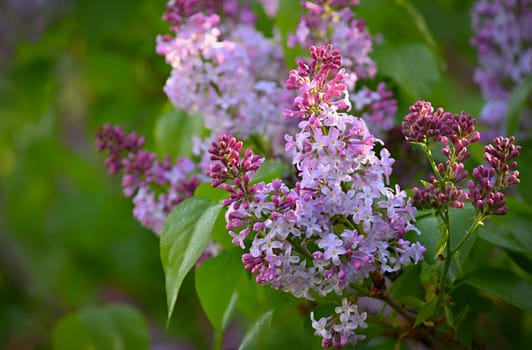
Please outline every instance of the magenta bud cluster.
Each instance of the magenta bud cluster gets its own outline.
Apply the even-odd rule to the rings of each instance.
[[[519,154],[521,147],[514,144],[515,138],[497,137],[492,144],[486,146],[484,155],[487,165],[481,165],[473,169],[472,178],[467,181],[467,192],[463,183],[470,176],[463,163],[470,155],[468,146],[480,140],[480,134],[475,129],[476,121],[469,115],[463,112],[457,116],[438,108],[435,113],[430,102],[418,101],[411,107],[402,124],[403,134],[407,141],[421,145],[428,154],[436,143],[440,144],[442,154],[447,160],[438,163],[433,159],[428,159],[433,163],[434,173],[427,181],[423,181],[424,188],[413,187],[413,194],[414,202],[417,207],[430,208],[438,210],[449,206],[457,208],[462,208],[468,199],[482,216],[505,214],[507,210],[502,190],[510,185],[519,183],[516,158]]]
[[[212,162],[209,169],[206,173],[211,179],[211,183],[214,188],[219,187],[227,190],[230,194],[230,198],[225,200],[223,205],[233,205],[238,209],[242,204],[245,208],[249,207],[249,201],[255,193],[255,186],[249,184],[251,179],[265,159],[253,154],[251,150],[247,149],[241,158],[243,143],[237,140],[234,136],[227,134],[221,134],[217,140],[213,142],[209,150]]]
[[[476,207],[478,211],[484,215],[504,215],[507,211],[504,196],[502,189],[513,184],[518,184],[520,181],[518,177],[517,163],[515,160],[519,155],[521,147],[514,144],[515,138],[497,137],[492,144],[485,146],[485,150],[484,157],[487,162],[487,166],[481,165],[475,168],[472,173],[473,179],[468,181],[469,194],[472,204]]]
[[[440,144],[441,152],[446,161],[437,163],[431,160],[435,173],[429,177],[428,181],[423,181],[424,188],[413,187],[414,202],[417,207],[440,209],[448,206],[459,208],[463,207],[468,195],[459,184],[469,175],[463,163],[470,155],[467,147],[480,139],[480,134],[475,129],[475,120],[469,115],[463,112],[459,114],[454,114],[444,111],[441,107],[434,110],[430,102],[418,101],[410,107],[410,113],[404,117],[402,124],[403,135],[408,142],[419,144],[427,151],[436,143]]]

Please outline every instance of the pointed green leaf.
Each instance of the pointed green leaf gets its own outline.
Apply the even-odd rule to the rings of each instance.
[[[275,25],[281,34],[285,59],[288,67],[296,67],[296,57],[301,56],[308,56],[308,52],[307,48],[293,47],[288,47],[287,44],[289,35],[295,33],[302,13],[303,13],[303,8],[299,1],[279,1],[277,15],[275,21]]]
[[[436,248],[440,235],[437,218],[433,215],[425,216],[417,220],[415,224],[421,233],[420,235],[413,233],[407,233],[407,240],[414,241],[418,240],[426,249],[424,256],[427,263],[431,263],[437,255],[436,252]]]
[[[233,248],[236,246],[232,242],[232,238],[229,234],[226,228],[227,222],[226,223],[225,213],[226,211],[222,209],[219,213],[214,226],[212,232],[211,238],[217,243],[221,245],[224,250],[228,250]]]
[[[446,239],[446,235],[442,233],[441,221],[435,216],[425,216],[416,222],[416,227],[421,231],[421,235],[408,234],[406,238],[413,241],[417,240],[426,247],[425,258],[428,264],[437,259],[439,253],[444,252]],[[449,210],[450,224],[451,247],[457,245],[465,235],[472,223],[475,215],[475,210],[470,204],[466,204],[463,208],[452,208]],[[456,256],[452,260],[449,276],[452,281],[461,271],[460,267],[466,262],[476,237],[476,232],[466,242],[461,248]]]
[[[429,47],[423,44],[413,43],[399,43],[395,42],[385,42],[381,45],[376,47],[374,51],[374,56],[381,74],[387,75],[393,79],[407,95],[415,99],[424,98],[429,98],[432,94],[436,82],[440,80],[440,73],[438,63],[436,57]]]
[[[455,329],[459,329],[462,323],[466,318],[469,314],[470,310],[470,306],[469,305],[465,305],[467,306],[461,310],[459,314],[455,317]]]
[[[444,305],[444,311],[447,325],[448,325],[454,330],[456,330],[456,324],[454,314],[451,309],[448,305]]]
[[[449,236],[449,231],[440,227],[444,224],[440,224],[439,226],[438,224],[440,235],[440,236],[437,242],[435,258],[442,254],[445,249],[447,246],[447,244]]]
[[[160,251],[163,268],[165,272],[168,313],[168,321],[172,314],[182,282],[186,275],[193,266],[202,253],[210,238],[212,230],[219,212],[222,206],[221,205],[205,199],[192,197],[182,202],[174,209],[165,222],[162,232],[160,242]]]
[[[265,337],[267,337],[270,331],[273,314],[273,310],[270,310],[261,315],[261,316],[251,327],[246,333],[243,340],[238,349],[239,350],[250,350],[257,349]]]
[[[214,202],[217,202],[223,199],[228,198],[228,191],[218,188],[213,188],[210,182],[200,184],[195,190],[194,193],[194,197],[199,197],[211,200]]]
[[[389,292],[395,299],[399,301],[403,301],[403,298],[411,296],[420,295],[420,290],[419,286],[420,284],[421,264],[415,264],[407,267],[399,277],[394,281],[390,288]]]
[[[468,284],[491,295],[501,299],[519,308],[532,313],[532,283],[515,274],[511,271],[503,269],[488,268],[484,268],[477,271],[469,277],[462,281]]]
[[[419,312],[417,316],[415,321],[414,326],[415,327],[424,322],[428,320],[434,313],[436,309],[438,298],[434,297],[423,306]]]
[[[429,29],[424,17],[423,16],[416,7],[412,5],[410,1],[404,0],[395,0],[395,2],[399,8],[405,11],[409,16],[415,28],[423,39],[425,43],[429,45],[433,50],[437,50],[438,46],[435,41],[433,36]]]
[[[218,331],[223,331],[227,325],[236,301],[238,297],[237,289],[238,283],[242,275],[245,271],[241,262],[241,249],[235,248],[225,252],[218,256],[207,260],[203,262],[196,272],[195,278],[196,290],[202,307],[214,328]]]
[[[286,164],[275,160],[268,159],[262,164],[254,175],[252,180],[255,183],[262,181],[265,182],[270,182],[274,179],[278,178],[282,178],[285,173],[287,172],[287,168]]]
[[[483,227],[479,230],[479,237],[492,243],[512,251],[520,253],[532,260],[532,236],[529,230],[532,224],[530,220],[520,216],[510,215],[512,216],[500,217],[495,217],[491,220],[490,224]]]
[[[177,156],[190,157],[192,153],[193,144],[192,139],[192,135],[201,136],[204,130],[203,120],[199,114],[190,114],[183,110],[176,110],[172,105],[168,104],[164,109],[162,114],[157,121],[154,131],[157,145],[162,154],[169,154]]]

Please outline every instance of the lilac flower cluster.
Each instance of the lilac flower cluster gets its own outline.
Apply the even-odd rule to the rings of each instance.
[[[359,0],[318,0],[314,1],[301,1],[307,12],[301,18],[295,34],[291,35],[288,42],[289,46],[299,45],[304,48],[314,44],[332,41],[343,53],[344,64],[351,72],[346,81],[350,90],[354,88],[357,78],[366,79],[374,77],[376,73],[376,64],[368,55],[372,50],[372,38],[366,28],[363,20],[355,17],[350,7],[359,5]]]
[[[466,200],[470,200],[482,217],[494,214],[504,214],[506,210],[502,189],[510,185],[519,183],[516,158],[519,154],[521,147],[514,145],[515,138],[498,137],[494,139],[494,145],[486,145],[484,157],[487,162],[487,166],[481,165],[473,169],[472,174],[473,179],[468,180],[469,193],[464,190],[461,183],[469,176],[463,162],[471,155],[466,147],[480,139],[480,134],[475,129],[476,121],[463,112],[459,115],[452,114],[439,108],[435,111],[429,102],[418,101],[411,107],[402,124],[403,134],[407,140],[412,143],[420,144],[428,155],[435,173],[424,184],[424,188],[413,187],[413,196],[415,205],[419,207],[432,208],[437,210],[449,206],[461,208]],[[445,162],[436,163],[430,150],[437,141],[442,145],[441,152],[446,159]]]
[[[176,108],[200,113],[204,119],[205,125],[215,135],[228,130],[245,139],[252,134],[262,135],[266,141],[272,141],[284,129],[284,122],[277,108],[286,98],[280,82],[283,75],[283,59],[282,48],[277,38],[268,38],[254,28],[255,17],[248,5],[235,0],[214,1],[210,0],[171,0],[168,4],[164,19],[171,23],[174,34],[157,37],[157,52],[165,57],[166,61],[172,68],[171,74],[166,83],[164,90]],[[225,22],[221,22],[219,14],[223,15]]]
[[[514,145],[515,138],[498,137],[494,139],[494,145],[486,145],[484,157],[488,163],[488,167],[481,165],[475,168],[472,173],[474,180],[469,180],[468,185],[470,191],[469,195],[473,204],[482,215],[487,216],[492,214],[499,215],[505,214],[507,211],[505,204],[504,195],[501,190],[510,185],[519,183],[517,167],[517,162],[514,160],[519,154],[521,146]]]
[[[301,1],[307,11],[301,18],[295,33],[289,37],[288,46],[299,45],[306,48],[310,45],[324,45],[331,42],[342,51],[344,65],[350,72],[345,82],[349,91],[354,91],[357,80],[364,80],[373,79],[377,72],[375,63],[369,56],[373,48],[372,37],[368,31],[363,20],[356,17],[351,7],[359,6],[359,0],[319,0],[315,1]],[[386,84],[381,82],[378,86],[376,92],[365,86],[357,87],[357,91],[351,95],[351,99],[354,104],[354,112],[362,117],[370,126],[372,133],[381,137],[394,126],[397,109],[397,103],[390,91],[386,90]]]
[[[127,136],[121,127],[105,124],[96,131],[96,145],[99,152],[107,152],[105,163],[110,174],[116,174],[122,171],[122,184],[125,196],[133,198],[134,208],[133,212],[136,219],[140,221],[142,225],[159,235],[167,215],[173,210],[178,203],[193,195],[195,189],[202,180],[202,175],[198,174],[197,166],[191,161],[185,158],[178,158],[174,165],[168,155],[164,161],[158,161],[155,154],[141,149],[145,142],[144,137],[138,137],[134,131]]]
[[[475,5],[472,15],[473,30],[475,34],[470,43],[477,48],[479,64],[474,76],[475,81],[480,87],[483,95],[487,102],[481,113],[481,121],[491,129],[486,133],[490,139],[500,134],[506,134],[505,126],[512,89],[521,83],[526,77],[532,75],[532,0],[479,0]],[[532,113],[531,108],[526,108],[520,119],[526,129],[531,127]]]
[[[251,179],[262,161],[249,150],[241,157],[242,144],[233,137],[224,134],[211,146],[212,162],[208,174],[212,179],[213,186],[225,188],[232,195],[224,203],[228,208],[226,216],[228,228],[235,244],[250,251],[242,255],[244,266],[254,274],[258,283],[265,284],[308,299],[325,296],[332,292],[341,296],[354,293],[353,286],[368,278],[371,272],[385,273],[398,270],[403,266],[423,259],[424,246],[402,239],[407,231],[418,231],[413,225],[415,210],[405,193],[397,186],[393,189],[387,186],[394,161],[386,149],[382,147],[379,158],[373,149],[378,140],[373,137],[363,120],[339,111],[350,108],[346,82],[349,76],[342,68],[340,52],[330,46],[310,47],[311,59],[308,63],[298,59],[298,69],[291,71],[286,86],[299,92],[291,108],[285,109],[285,117],[299,121],[299,133],[285,136],[287,154],[292,158],[299,180],[292,189],[280,179],[267,183],[252,184]],[[349,343],[354,344],[360,337],[353,331],[358,327],[364,327],[365,314],[361,314],[350,304],[343,304],[347,311],[337,311],[337,315],[323,318],[313,323],[325,346]]]
[[[358,328],[366,328],[367,326],[365,320],[367,316],[366,312],[360,313],[356,304],[352,304],[346,297],[342,301],[342,305],[335,308],[335,314],[330,316],[320,318],[319,321],[316,321],[312,312],[311,315],[312,326],[315,330],[315,335],[322,337],[322,347],[328,347],[333,346],[336,348],[350,344],[356,344],[358,340],[362,340],[366,337],[355,333],[354,330]]]
[[[382,136],[394,128],[395,124],[395,116],[397,112],[397,100],[395,100],[391,91],[387,90],[386,84],[383,82],[379,82],[375,91],[372,90],[367,87],[363,87],[351,96],[354,111],[371,126],[371,131],[376,135]]]

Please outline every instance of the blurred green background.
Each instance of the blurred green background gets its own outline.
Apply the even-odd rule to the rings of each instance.
[[[106,122],[122,124],[126,130],[134,130],[147,135],[149,149],[156,117],[166,100],[161,88],[169,71],[163,59],[155,54],[155,35],[166,31],[166,24],[160,20],[164,7],[164,1],[84,1],[9,0],[0,2],[0,328],[0,349],[50,348],[53,324],[65,314],[86,306],[118,302],[129,303],[142,313],[153,329],[152,334],[164,334],[166,310],[163,273],[159,257],[158,238],[140,226],[132,217],[130,201],[123,197],[119,179],[108,176],[103,165],[103,157],[95,151],[93,134],[98,125]],[[173,334],[180,333],[198,339],[192,332],[194,319],[179,325],[172,323]],[[178,304],[177,313],[196,315],[197,302]],[[151,343],[166,344],[164,337]],[[190,293],[183,292],[184,301],[194,290],[190,287]]]
[[[210,327],[200,311],[191,280],[185,283],[169,329],[165,329],[166,305],[164,291],[164,278],[159,256],[158,238],[138,224],[131,215],[132,204],[122,195],[119,178],[108,177],[103,164],[103,157],[95,151],[93,134],[98,125],[106,122],[123,125],[127,131],[135,130],[147,136],[147,149],[156,150],[152,137],[157,118],[167,99],[161,90],[169,71],[163,59],[155,54],[155,35],[166,32],[167,26],[161,19],[165,1],[117,0],[1,0],[0,5],[0,349],[51,349],[53,327],[61,317],[84,307],[119,302],[128,303],[141,313],[150,330],[150,348],[155,349],[205,348],[209,343]],[[440,72],[432,89],[420,97],[433,99],[434,104],[455,112],[464,109],[477,116],[482,103],[478,91],[471,81],[476,52],[467,44],[471,35],[469,16],[472,1],[420,0],[411,3],[424,15],[433,38],[422,37],[412,19],[400,23],[386,8],[388,0],[367,0],[357,13],[368,16],[368,26],[373,33],[380,32],[389,40],[415,40],[428,43],[438,55]],[[402,95],[399,114],[403,116],[412,98]]]

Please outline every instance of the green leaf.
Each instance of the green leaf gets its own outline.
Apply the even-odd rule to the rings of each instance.
[[[52,340],[54,350],[87,349],[116,350],[141,350],[148,349],[149,336],[146,322],[138,311],[130,306],[124,305],[108,305],[101,307],[91,307],[69,314],[56,323],[53,331]]]
[[[423,323],[429,319],[434,313],[437,305],[438,299],[437,297],[434,297],[423,306],[419,312],[416,318],[414,325],[414,327],[416,327],[422,323]]]
[[[418,264],[407,267],[401,275],[394,281],[389,290],[390,293],[396,300],[401,301],[406,297],[418,295],[420,294],[419,288],[420,282],[421,264]]]
[[[457,329],[457,333],[456,335],[459,342],[464,345],[467,349],[472,348],[473,339],[478,329],[479,318],[477,313],[470,312],[467,305],[464,311],[460,316],[464,317],[459,321],[461,322],[456,321]]]
[[[245,270],[244,269],[241,262],[241,249],[235,248],[225,252],[218,256],[207,260],[203,262],[196,272],[195,279],[196,290],[202,307],[213,326],[218,331],[223,331],[227,325],[238,297],[238,292],[237,287],[240,279]]]
[[[384,42],[382,45],[375,47],[374,56],[380,73],[391,77],[407,95],[412,99],[420,99],[432,97],[433,92],[433,88],[440,78],[440,73],[436,57],[429,47],[423,44],[417,43],[403,43],[395,42]]]
[[[268,159],[261,165],[254,175],[252,179],[254,183],[260,182],[262,181],[267,183],[273,181],[271,180],[281,178],[287,172],[287,168],[286,164],[275,160]]]
[[[521,253],[532,260],[532,236],[530,233],[530,229],[532,222],[523,217],[512,215],[504,218],[495,217],[490,224],[483,227],[479,230],[479,237],[494,244],[516,252]]]
[[[469,314],[470,310],[470,306],[468,305],[466,305],[454,319],[455,329],[459,329],[462,323],[466,318]]]
[[[456,323],[454,314],[450,307],[448,305],[444,305],[444,309],[445,317],[447,325],[453,329],[454,330],[456,330]]]
[[[439,227],[440,235],[440,236],[437,242],[436,248],[436,252],[435,257],[436,257],[443,253],[443,252],[447,246],[447,244],[449,236],[449,230],[443,229],[442,228],[443,223],[440,223]]]
[[[532,312],[532,283],[515,274],[511,271],[503,269],[488,268],[484,268],[475,272],[462,281],[478,289],[503,300],[515,306],[528,312]]]
[[[172,212],[167,219],[163,227],[160,242],[160,251],[163,268],[165,272],[168,313],[168,322],[172,314],[183,279],[196,262],[205,248],[211,235],[212,230],[219,212],[222,207],[221,205],[205,199],[192,197],[187,199],[179,204]]]
[[[475,209],[471,204],[466,203],[463,208],[451,208],[449,211],[451,231],[450,230],[451,238],[451,246],[454,248],[464,237],[467,231],[471,226],[475,217]],[[471,235],[453,258],[450,268],[449,275],[450,279],[453,280],[457,277],[459,277],[462,272],[462,267],[466,263],[476,239],[478,232],[478,230]]]
[[[507,250],[506,252],[508,256],[511,260],[525,271],[529,272],[528,273],[532,272],[532,260],[523,254],[521,253],[515,252],[511,250]]]
[[[281,35],[285,59],[288,67],[296,67],[296,57],[301,56],[309,56],[301,53],[308,53],[303,51],[301,48],[297,47],[288,48],[287,43],[289,35],[295,33],[300,17],[303,13],[303,8],[299,1],[279,1],[277,15],[275,21],[275,25],[278,29]]]
[[[417,297],[411,296],[406,296],[401,299],[401,302],[415,310],[419,310],[422,309],[425,304],[425,301]]]
[[[253,12],[257,17],[256,22],[256,27],[258,31],[262,32],[265,36],[269,37],[273,37],[273,19],[268,16],[265,11],[264,7],[260,3],[256,2],[251,2],[251,8]]]
[[[421,233],[420,235],[413,233],[407,233],[407,240],[414,241],[418,240],[426,249],[424,256],[427,263],[432,263],[437,255],[436,250],[437,245],[440,235],[438,221],[438,219],[434,215],[426,216],[416,221],[415,225]]]
[[[250,350],[257,349],[263,341],[263,339],[269,335],[269,331],[271,327],[273,312],[274,311],[270,310],[261,315],[261,316],[251,327],[246,333],[238,349],[239,350]]]
[[[410,23],[413,23],[415,28],[420,35],[424,40],[424,42],[434,49],[438,48],[433,36],[429,29],[424,17],[409,1],[403,0],[395,0],[395,3],[401,8],[409,15],[411,19]]]
[[[212,231],[212,239],[217,243],[221,245],[224,250],[228,250],[236,246],[232,243],[232,238],[229,234],[226,228],[226,224],[227,224],[225,216],[225,210],[221,210],[219,213]]]
[[[509,102],[507,119],[506,126],[506,135],[516,135],[519,130],[519,120],[523,110],[527,106],[527,101],[532,95],[532,75],[530,75],[513,89],[511,97]]]
[[[445,248],[444,241],[445,235],[441,235],[441,223],[436,216],[425,216],[416,222],[416,226],[421,232],[420,236],[409,234],[406,238],[413,240],[417,239],[427,249],[424,255],[427,263],[429,264],[435,260],[440,252]],[[451,244],[453,248],[465,235],[472,223],[475,215],[475,210],[470,204],[466,204],[463,209],[453,208],[449,209]],[[459,250],[457,256],[453,257],[449,275],[452,281],[461,272],[461,268],[467,260],[472,247],[475,241],[476,236],[474,233]]]
[[[383,33],[386,38],[393,41],[399,39],[418,42],[422,42],[429,46],[437,53],[439,50],[432,34],[423,16],[417,8],[413,6],[411,1],[403,0],[397,0],[393,1],[387,0],[373,0],[369,1],[362,1],[360,5],[356,9],[356,14],[365,20],[372,34]]]
[[[201,136],[204,130],[203,121],[200,115],[194,114],[190,114],[183,110],[176,110],[172,105],[167,104],[162,115],[158,119],[154,130],[155,138],[158,147],[162,154],[169,154],[177,156],[189,157],[192,156],[193,144],[192,139],[192,135]]]
[[[208,199],[214,202],[217,202],[223,199],[228,198],[228,192],[222,189],[218,188],[213,188],[209,181],[201,184],[195,189],[194,193],[194,197],[199,197],[203,198]]]

